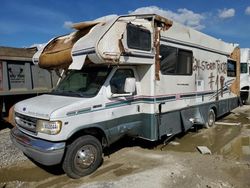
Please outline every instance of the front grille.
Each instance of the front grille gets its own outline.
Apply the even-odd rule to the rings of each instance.
[[[31,117],[27,116],[17,113],[15,113],[15,121],[17,125],[18,126],[26,130],[31,131],[31,132],[36,133],[36,124],[38,119],[36,118]]]

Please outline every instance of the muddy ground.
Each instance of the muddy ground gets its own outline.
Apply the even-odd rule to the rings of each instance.
[[[95,173],[77,180],[72,180],[65,175],[59,166],[55,167],[47,167],[41,166],[32,162],[28,159],[17,149],[12,144],[9,138],[10,127],[2,122],[0,128],[0,187],[81,187],[100,188],[119,187],[124,188],[141,187],[150,188],[167,187],[184,188],[182,187],[221,188],[236,187],[245,188],[250,187],[250,106],[244,106],[238,108],[228,115],[218,120],[217,125],[209,129],[190,130],[188,133],[176,136],[165,147],[162,142],[154,143],[140,140],[124,139],[114,145],[105,152],[104,161],[101,167]],[[203,155],[197,150],[196,146],[205,146],[211,150],[212,155]],[[220,122],[226,122],[230,124],[221,124]]]

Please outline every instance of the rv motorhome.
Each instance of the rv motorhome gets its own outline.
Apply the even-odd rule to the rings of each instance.
[[[196,124],[201,124],[207,127],[213,126],[216,118],[239,106],[240,56],[239,48],[158,15],[151,14],[147,15],[135,15],[119,16],[107,21],[82,22],[74,25],[76,32],[52,39],[45,47],[34,55],[33,60],[41,67],[51,69],[62,68],[66,70],[63,78],[55,90],[48,94],[22,101],[14,106],[16,126],[11,132],[12,141],[28,156],[40,163],[46,165],[53,165],[61,163],[64,170],[69,177],[79,178],[95,171],[101,163],[103,149],[126,135],[153,141],[159,140],[164,136],[170,137],[188,130]]]
[[[244,105],[245,104],[250,104],[249,88],[250,88],[250,74],[249,70],[250,64],[250,49],[248,48],[243,48],[239,51],[241,51],[240,66],[240,91],[241,99]]]

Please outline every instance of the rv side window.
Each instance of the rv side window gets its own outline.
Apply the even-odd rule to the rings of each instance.
[[[129,69],[118,69],[115,73],[110,81],[111,91],[114,94],[122,94],[126,93],[124,91],[125,82],[126,78],[134,77],[134,75],[133,70]]]
[[[180,49],[173,47],[162,45],[161,44],[160,49],[161,63],[160,61],[161,69],[161,73],[164,75],[191,75],[192,73],[192,62],[193,56],[192,51],[189,51]]]
[[[138,26],[131,24],[127,24],[127,43],[128,47],[132,49],[136,49],[146,51],[150,51],[151,49],[151,35],[150,31],[139,26]]]
[[[230,77],[236,77],[236,62],[232,60],[228,60],[227,65],[227,76]]]
[[[247,73],[248,70],[247,63],[241,63],[240,66],[241,73]]]

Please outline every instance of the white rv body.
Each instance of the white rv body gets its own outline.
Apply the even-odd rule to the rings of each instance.
[[[249,93],[250,83],[250,72],[249,74],[250,68],[249,70],[250,64],[250,49],[248,48],[242,48],[241,51],[241,57],[240,62],[241,67],[240,82],[240,92],[241,98],[244,104],[250,104],[250,97]]]
[[[125,135],[143,138],[152,141],[158,140],[165,136],[172,136],[189,129],[196,124],[211,126],[214,122],[215,117],[219,117],[233,109],[239,105],[239,62],[234,55],[237,50],[236,46],[221,41],[157,15],[132,15],[117,17],[105,22],[95,24],[88,33],[77,41],[72,48],[72,63],[69,67],[71,74],[93,75],[96,83],[103,82],[94,95],[89,95],[94,89],[80,93],[63,92],[62,89],[66,87],[76,88],[80,85],[86,85],[89,80],[80,78],[70,82],[70,75],[61,82],[56,90],[49,95],[45,95],[20,102],[15,107],[17,127],[12,131],[12,141],[29,156],[40,163],[47,165],[57,164],[63,161],[65,171],[71,177],[79,177],[89,173],[73,173],[68,168],[70,156],[65,148],[72,147],[72,142],[82,136],[90,135],[96,138],[104,148]],[[127,83],[129,90],[117,91]],[[37,63],[42,50],[34,56]]]

